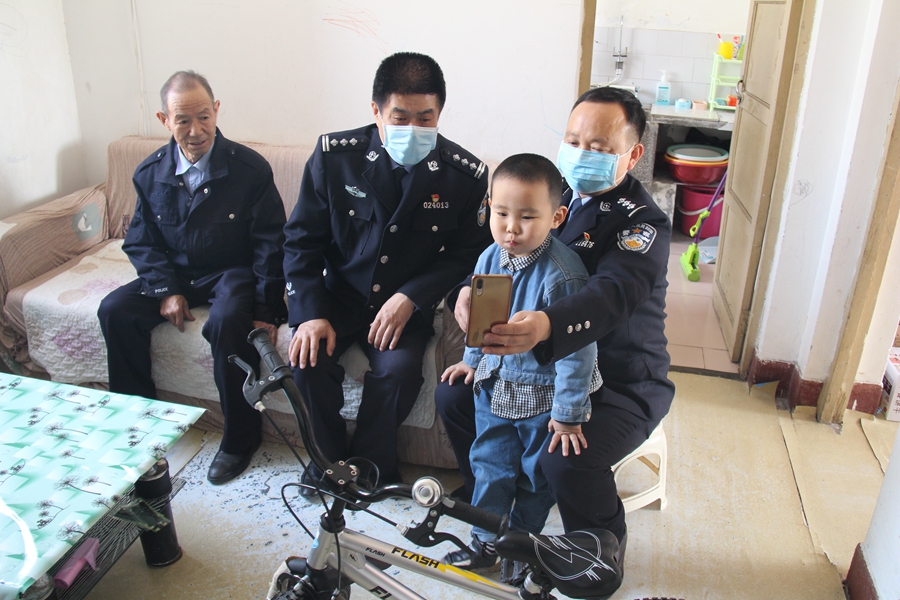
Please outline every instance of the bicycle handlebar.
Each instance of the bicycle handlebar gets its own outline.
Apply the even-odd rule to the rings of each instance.
[[[270,340],[267,330],[263,328],[256,328],[249,334],[248,340],[256,349],[265,365],[272,374],[269,378],[270,382],[278,384],[285,393],[292,407],[304,446],[312,462],[324,474],[333,466],[325,457],[317,443],[311,427],[309,412],[302,395],[293,380],[290,368],[285,363]],[[507,519],[464,502],[444,497],[442,501],[444,514],[499,535],[505,531]],[[355,482],[349,480],[342,484],[344,494],[359,502],[375,502],[391,497],[412,498],[412,486],[405,484],[387,484],[371,490],[364,489]],[[266,384],[264,380],[259,380],[260,385]]]

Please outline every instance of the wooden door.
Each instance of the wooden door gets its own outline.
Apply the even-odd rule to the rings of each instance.
[[[749,317],[774,182],[797,36],[801,0],[752,0],[748,25],[740,93],[742,97],[737,109],[732,140],[713,295],[713,302],[732,361],[740,361]]]

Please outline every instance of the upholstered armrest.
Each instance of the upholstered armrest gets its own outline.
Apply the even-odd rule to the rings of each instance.
[[[0,306],[5,306],[8,292],[77,256],[108,237],[107,201],[104,183],[49,202],[30,210],[0,220]],[[13,338],[5,313],[0,310],[0,342],[9,349]]]

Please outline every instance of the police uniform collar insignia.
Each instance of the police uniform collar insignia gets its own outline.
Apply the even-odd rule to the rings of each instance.
[[[618,199],[616,206],[623,212],[630,217],[634,216],[638,212],[646,208],[646,206],[635,202],[624,197]]]
[[[370,162],[374,162],[378,159],[380,155],[376,152],[374,151],[370,151],[366,156],[366,157]]]
[[[448,148],[442,148],[441,153],[442,157],[447,163],[452,165],[462,171],[470,174],[476,179],[480,179],[484,174],[487,168],[483,162],[479,161],[473,157],[468,157],[461,155],[458,151],[454,151]]]
[[[599,206],[599,210],[602,212],[610,212],[612,209],[610,202],[606,201],[602,201]]]
[[[345,185],[345,189],[353,196],[359,198],[364,198],[368,195],[357,187],[353,186]]]
[[[439,168],[438,162],[435,160],[430,160],[432,161],[428,161],[427,165],[429,169],[429,170],[433,172],[438,170]]]
[[[618,234],[618,247],[623,250],[637,252],[643,254],[647,252],[655,239],[657,232],[654,227],[646,223],[639,223],[623,231]]]
[[[368,138],[364,136],[347,138],[345,137],[338,138],[334,137],[330,134],[321,135],[321,148],[323,152],[327,152],[344,150],[361,149],[365,148],[368,143]]]

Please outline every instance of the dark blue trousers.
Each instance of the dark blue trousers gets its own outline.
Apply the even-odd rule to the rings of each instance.
[[[643,443],[657,425],[625,410],[603,403],[604,396],[617,393],[604,386],[591,396],[592,408],[590,421],[581,426],[588,445],[579,456],[571,452],[566,458],[558,447],[553,454],[547,452],[547,441],[541,452],[539,461],[559,510],[566,532],[590,528],[608,529],[620,539],[625,531],[625,511],[619,498],[611,467]],[[435,394],[436,408],[443,421],[467,486],[475,483],[468,457],[475,435],[475,406],[472,386],[458,382],[452,386],[445,383],[439,384]]]
[[[236,354],[259,371],[259,356],[247,341],[247,336],[251,330],[256,278],[249,267],[231,269],[191,282],[182,282],[190,308],[210,304],[209,317],[202,330],[204,338],[210,343],[214,364],[214,376],[224,417],[224,433],[220,449],[229,453],[241,453],[254,446],[260,438],[261,416],[244,400],[242,387],[245,375],[238,367],[227,362],[228,355]],[[160,315],[160,299],[142,294],[140,280],[135,280],[111,292],[101,303],[98,312],[101,328],[107,344],[110,391],[156,399],[156,387],[151,375],[151,330],[167,320]]]
[[[367,342],[368,326],[351,334],[339,336],[332,357],[327,355],[324,343],[320,345],[316,367],[294,368],[293,375],[310,411],[311,422],[318,444],[329,461],[334,462],[351,457],[360,457],[370,460],[378,467],[382,481],[399,480],[397,448],[397,429],[408,416],[417,398],[424,380],[422,375],[423,359],[427,342],[433,334],[431,323],[426,323],[421,313],[417,311],[412,316],[403,331],[396,348],[382,352]],[[356,429],[348,448],[346,425],[340,411],[344,404],[343,388],[344,370],[337,360],[355,341],[369,360],[370,368],[364,375],[362,398],[356,422]]]

